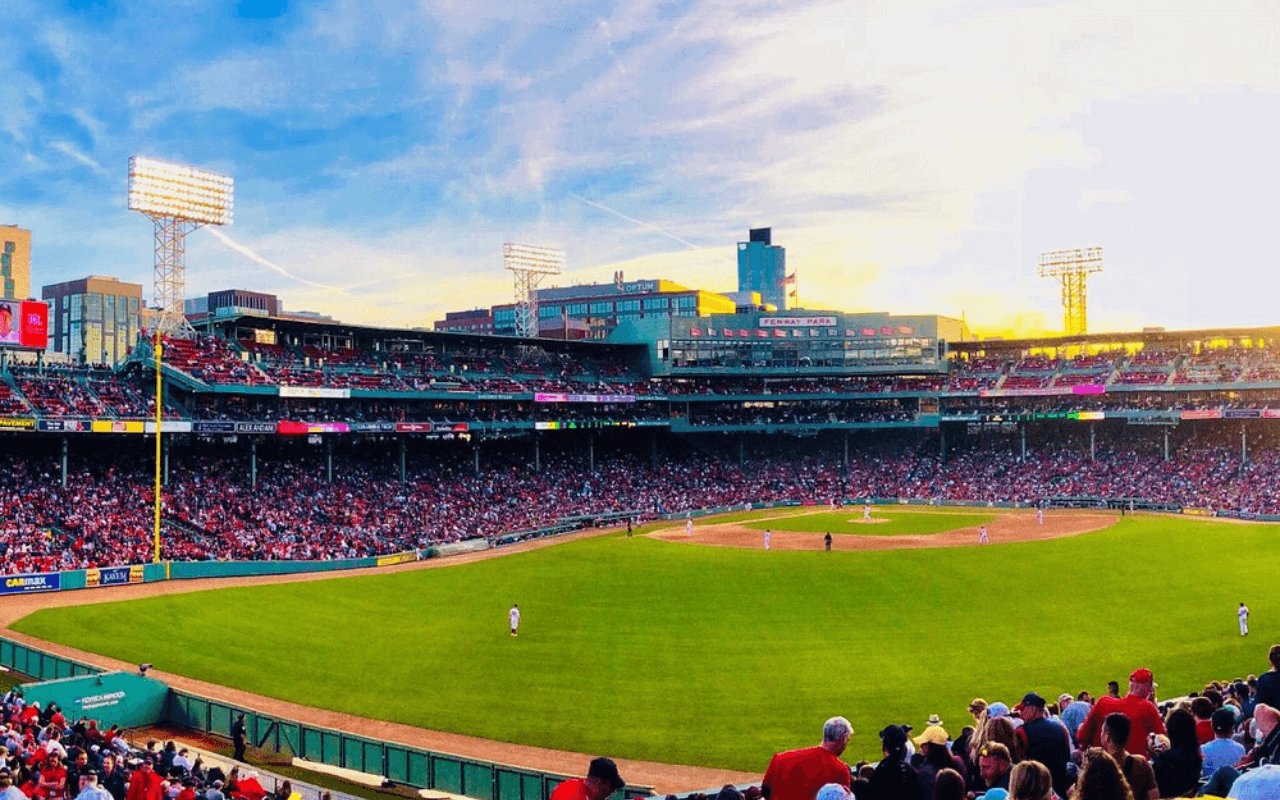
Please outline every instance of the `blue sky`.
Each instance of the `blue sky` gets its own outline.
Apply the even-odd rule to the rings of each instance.
[[[1034,275],[1040,251],[1101,244],[1107,267],[1089,283],[1090,329],[1280,324],[1273,229],[1280,207],[1280,8],[1272,1],[1092,0],[1046,3],[908,0],[483,3],[340,0],[336,2],[40,2],[8,0],[0,44],[0,221],[33,230],[33,286],[101,273],[139,282],[152,294],[151,223],[125,209],[127,158],[136,153],[224,172],[236,178],[236,223],[222,231],[236,247],[205,230],[188,239],[188,296],[230,287],[276,292],[288,308],[321,311],[358,324],[428,325],[449,310],[509,301],[513,287],[500,262],[505,240],[555,246],[567,251],[566,283],[610,280],[614,270],[721,291],[735,290],[734,246],[752,226],[770,226],[797,273],[802,303],[840,309],[963,315],[979,330],[1034,332],[1062,327],[1057,286]]]

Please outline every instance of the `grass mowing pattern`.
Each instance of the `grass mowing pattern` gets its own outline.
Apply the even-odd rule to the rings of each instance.
[[[862,522],[863,509],[859,506],[833,511],[810,511],[779,519],[742,522],[743,527],[760,530],[766,529],[801,532],[886,536],[925,535],[991,523],[997,514],[983,511],[887,511],[880,508],[873,508],[872,519],[888,521],[871,523]]]
[[[1047,696],[1087,688],[1097,694],[1138,666],[1152,667],[1166,697],[1199,687],[1204,681],[1266,669],[1266,648],[1276,639],[1280,589],[1275,581],[1231,581],[1205,577],[1200,566],[1220,563],[1223,552],[1249,552],[1254,576],[1280,571],[1275,527],[1138,515],[1095,534],[1042,542],[967,548],[836,553],[692,547],[639,537],[610,536],[458,567],[319,582],[222,590],[37,612],[13,627],[34,636],[299,703],[489,738],[612,756],[762,771],[772,751],[815,743],[825,717],[844,713],[857,729],[848,755],[854,759],[878,754],[877,730],[891,722],[921,723],[935,712],[957,733],[972,696],[1013,701],[1032,688]],[[1239,638],[1234,610],[1242,599],[1253,609],[1254,636]],[[520,638],[507,633],[506,609],[517,601],[524,613]]]

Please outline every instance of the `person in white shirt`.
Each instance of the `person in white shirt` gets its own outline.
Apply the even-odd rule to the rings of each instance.
[[[1244,602],[1240,602],[1238,610],[1238,617],[1240,633],[1241,636],[1247,636],[1249,632],[1248,627],[1249,608],[1245,604]]]
[[[517,605],[514,604],[509,611],[510,632],[513,637],[517,636],[517,633],[520,621],[520,612]]]

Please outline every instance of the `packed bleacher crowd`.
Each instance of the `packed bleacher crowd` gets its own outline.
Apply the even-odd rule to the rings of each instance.
[[[1199,796],[1273,800],[1280,795],[1280,644],[1269,649],[1270,670],[1260,675],[1212,682],[1193,694],[1157,705],[1155,676],[1145,667],[1132,672],[1125,695],[1116,681],[1096,699],[1087,691],[1053,693],[1030,690],[1014,704],[975,697],[968,709],[972,719],[948,726],[936,713],[918,724],[893,724],[880,730],[881,760],[848,765],[841,758],[853,729],[845,717],[833,717],[824,725],[821,745],[775,754],[759,787],[750,787],[746,794],[768,800],[1091,800],[1146,800]],[[726,787],[716,800],[743,800],[733,787]]]
[[[21,685],[7,691],[0,702],[0,745],[4,750],[4,762],[0,767],[0,798],[7,800],[287,800],[294,792],[287,782],[276,788],[275,798],[269,795],[253,772],[238,765],[224,772],[221,766],[203,764],[203,759],[171,741],[163,745],[151,740],[144,748],[131,745],[118,725],[106,727],[87,717],[67,717],[55,702],[41,708],[40,702],[27,702]]]
[[[1099,437],[1093,459],[1083,433],[1031,443],[1025,460],[1009,436],[978,437],[940,458],[936,439],[886,436],[858,439],[846,465],[838,452],[822,452],[806,442],[781,443],[767,456],[745,458],[700,446],[695,451],[676,438],[653,459],[603,443],[592,469],[580,444],[542,453],[537,466],[527,442],[485,443],[478,472],[472,449],[447,442],[417,446],[406,462],[406,482],[401,484],[391,447],[355,446],[338,454],[330,483],[325,458],[303,444],[262,453],[253,472],[244,446],[179,450],[171,456],[164,495],[164,558],[172,560],[267,560],[363,557],[558,525],[566,518],[668,514],[761,501],[827,502],[831,499],[890,498],[1018,503],[1136,501],[1172,508],[1195,507],[1233,515],[1280,514],[1280,442],[1256,436],[1246,462],[1227,431],[1222,437],[1191,435],[1178,440],[1166,461],[1158,437]],[[151,457],[123,455],[108,447],[85,447],[72,455],[64,488],[57,455],[15,452],[0,455],[0,574],[119,565],[150,561],[153,521]]]

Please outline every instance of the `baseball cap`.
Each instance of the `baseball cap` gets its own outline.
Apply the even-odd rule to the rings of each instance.
[[[1022,698],[1021,705],[1026,706],[1028,705],[1043,708],[1047,705],[1044,697],[1033,691],[1028,693]]]
[[[904,747],[907,741],[907,736],[905,731],[901,725],[889,725],[882,730],[879,735],[884,745],[890,747]]]
[[[1130,675],[1130,681],[1138,683],[1153,683],[1154,680],[1152,672],[1146,668],[1139,668]]]
[[[1009,715],[1009,708],[1004,702],[997,701],[987,706],[987,713],[989,718],[1005,716]]]
[[[591,760],[587,776],[602,780],[609,784],[614,792],[625,787],[625,782],[619,774],[616,764],[612,759],[602,757]]]
[[[998,787],[987,790],[987,792],[981,796],[983,800],[1006,800],[1009,796],[1008,791]]]
[[[945,745],[948,740],[947,734],[940,726],[929,726],[920,736],[914,737],[913,741],[919,745],[927,744],[938,745]]]
[[[837,783],[828,783],[821,787],[815,796],[815,800],[849,800],[851,793],[847,787]]]

